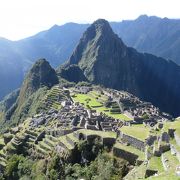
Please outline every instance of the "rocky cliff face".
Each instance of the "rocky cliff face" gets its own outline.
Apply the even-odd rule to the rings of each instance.
[[[109,24],[106,20],[101,19],[94,22],[86,31],[81,38],[79,43],[66,65],[66,68],[71,65],[74,64],[78,65],[83,72],[85,76],[90,82],[104,85],[104,86],[120,90],[125,90],[143,99],[143,100],[152,102],[155,105],[161,108],[161,110],[171,113],[175,116],[180,115],[179,108],[180,110],[180,95],[179,91],[180,85],[180,67],[174,63],[150,54],[138,53],[135,49],[127,47],[118,36],[114,34]]]
[[[75,82],[76,83],[84,81],[87,81],[87,79],[84,74],[82,70],[80,69],[78,65],[75,65],[73,64],[65,68],[62,68],[58,70],[58,74],[60,77],[65,79],[71,82]]]

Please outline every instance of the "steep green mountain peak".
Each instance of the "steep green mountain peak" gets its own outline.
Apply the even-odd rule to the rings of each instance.
[[[26,76],[24,80],[19,93],[14,100],[11,98],[12,94],[9,98],[8,96],[8,101],[14,101],[3,111],[3,115],[1,116],[1,120],[5,121],[10,120],[10,123],[14,124],[22,120],[29,114],[34,114],[32,113],[39,111],[36,109],[41,106],[41,102],[47,91],[49,89],[56,84],[58,84],[58,78],[54,69],[50,66],[49,62],[44,59],[40,59],[35,62],[35,63],[30,70]]]
[[[32,68],[31,68],[24,81],[20,92],[20,96],[24,95],[24,98],[28,97],[30,95],[38,89],[44,86],[50,87],[49,88],[58,83],[58,78],[57,78],[55,70],[50,66],[49,62],[44,59],[40,59],[36,61]]]
[[[86,30],[69,60],[66,65],[66,68],[71,65],[74,64],[78,65],[87,79],[90,83],[100,84],[110,88],[127,91],[133,94],[146,101],[148,101],[159,107],[161,110],[177,116],[179,115],[180,101],[180,97],[179,92],[180,84],[179,80],[180,76],[180,70],[179,66],[174,63],[147,53],[139,53],[134,49],[126,46],[123,42],[112,30],[110,26],[107,21],[101,19],[96,21]],[[69,76],[66,74],[67,78]]]

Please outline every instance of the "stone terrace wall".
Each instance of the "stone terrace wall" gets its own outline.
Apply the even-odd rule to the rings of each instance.
[[[164,145],[160,145],[159,150],[162,154],[163,153],[166,152],[170,150],[170,145],[168,144]]]
[[[155,170],[147,169],[145,174],[145,178],[147,178],[151,176],[152,176],[158,172],[159,171]]]
[[[113,155],[116,155],[114,156],[119,157],[126,160],[131,164],[135,165],[136,163],[137,158],[138,160],[138,156],[137,155],[127,151],[120,149],[116,147],[114,147],[113,150]]]
[[[142,141],[138,139],[131,136],[125,134],[121,132],[121,140],[128,143],[132,146],[135,147],[135,148],[140,150],[144,152],[145,150],[145,143]]]
[[[100,140],[103,144],[103,145],[107,146],[111,146],[115,143],[116,139],[114,138],[108,137],[104,138],[98,135],[92,135],[94,134],[90,135],[87,135],[87,136],[84,134],[80,132],[76,131],[77,132],[73,132],[73,136],[80,140],[83,136],[83,138],[84,140],[91,141],[95,140],[96,138]]]
[[[36,143],[41,140],[45,137],[45,131],[42,131],[37,137],[35,141],[35,143]]]
[[[170,146],[171,150],[171,154],[175,154],[179,162],[180,162],[180,152],[172,145]]]
[[[114,138],[106,137],[108,138],[102,138],[103,145],[107,146],[111,146],[115,143],[116,139]]]
[[[163,154],[161,156],[161,161],[163,165],[165,171],[169,170],[168,169],[168,163],[167,165],[166,160]]]
[[[175,129],[168,129],[168,133],[171,138],[174,138],[174,135]]]
[[[73,132],[75,130],[69,129],[67,130],[53,130],[55,131],[52,130],[47,132],[47,134],[49,134],[55,137],[62,136]]]
[[[67,150],[69,149],[61,142],[60,141],[58,145],[62,147]]]
[[[176,156],[179,162],[180,162],[180,152],[176,150]]]
[[[92,142],[96,139],[102,140],[102,138],[100,136],[96,135],[88,135],[86,138],[87,141]]]
[[[180,138],[175,132],[174,135],[176,142],[178,145],[179,147],[180,145]]]
[[[72,144],[70,145],[74,147],[75,143],[72,139],[67,136],[66,135],[66,139],[69,144]]]
[[[157,140],[157,136],[149,136],[146,141],[146,145],[147,144],[150,146],[154,144],[154,140],[155,142]]]

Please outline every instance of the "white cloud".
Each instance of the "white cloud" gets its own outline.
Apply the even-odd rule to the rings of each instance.
[[[92,22],[99,18],[104,18],[111,21],[119,21],[123,19],[134,19],[143,14],[154,15],[162,17],[176,18],[180,18],[180,13],[179,9],[180,5],[180,0],[0,0],[0,36],[6,37],[12,39],[17,39],[25,37],[31,35],[40,31],[46,29],[55,24],[62,24],[70,21],[82,23],[83,22]]]

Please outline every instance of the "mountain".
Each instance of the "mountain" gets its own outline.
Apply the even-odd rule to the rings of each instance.
[[[39,33],[34,36],[17,41],[12,41],[1,38],[0,41],[0,81],[1,85],[0,92],[0,100],[7,94],[15,89],[20,87],[26,73],[35,61],[36,59],[45,58],[49,60],[50,64],[54,67],[58,66],[68,59],[73,50],[80,38],[82,34],[89,25],[78,24],[72,23],[68,23],[61,26],[56,25],[48,30]]]
[[[159,58],[153,55],[145,53],[139,53],[134,49],[126,46],[120,38],[113,31],[109,24],[106,20],[101,19],[94,22],[85,32],[81,38],[78,45],[75,49],[72,55],[68,61],[64,66],[66,69],[73,64],[78,65],[82,72],[89,81],[96,84],[100,84],[110,88],[127,91],[137,96],[146,101],[150,101],[164,111],[172,114],[176,116],[180,115],[179,108],[180,110],[180,96],[179,92],[180,84],[180,67],[173,62],[172,61],[168,61],[162,58]]]
[[[79,66],[73,64],[71,65],[66,68],[60,68],[58,71],[58,75],[62,78],[66,79],[68,81],[77,83],[78,82],[87,81],[87,79],[80,68],[79,67]]]
[[[19,91],[21,90],[18,89],[12,92],[6,96],[5,97],[3,100],[3,101],[0,102],[0,112],[5,112],[9,109],[11,108],[11,107],[16,101],[19,95]]]
[[[84,31],[89,27],[89,24],[84,24],[68,23],[61,26],[55,25],[49,29],[41,32],[31,37],[27,38],[17,41],[10,41],[6,39],[0,38],[0,81],[1,85],[0,94],[0,100],[7,94],[20,86],[26,73],[35,61],[37,59],[41,58],[45,58],[49,60],[50,64],[54,67],[56,67],[65,62],[70,56],[77,44]],[[154,54],[171,60],[179,64],[180,64],[180,53],[179,49],[180,45],[180,41],[179,37],[180,31],[180,20],[177,20],[165,18],[162,19],[154,16],[149,17],[144,15],[134,20],[128,20],[120,22],[111,22],[110,24],[113,30],[128,46],[133,47],[141,52],[146,52]]]
[[[133,47],[138,50],[142,52],[146,52],[151,53],[164,58],[172,60],[178,64],[180,64],[180,49],[179,51],[180,43],[180,19],[175,19],[161,18],[154,16],[152,16],[148,17],[147,15],[143,15],[138,18],[134,20],[123,21],[119,23],[119,22],[115,23],[111,23],[111,25],[115,33],[117,33],[128,46]]]
[[[53,85],[58,84],[58,79],[55,71],[45,59],[41,59],[37,61],[36,61],[32,68],[31,68],[24,81],[21,88],[19,98],[19,102],[22,102],[36,91],[40,88],[45,86],[49,88],[51,88]]]
[[[11,125],[11,122],[15,124],[25,118],[27,114],[30,115],[35,112],[37,111],[37,110],[42,104],[41,105],[42,100],[47,92],[47,90],[59,82],[55,71],[45,59],[38,59],[32,67],[26,76],[26,77],[23,82],[21,89],[15,93],[15,92],[6,97],[6,98],[0,105],[0,110],[3,115],[1,115],[1,121],[4,122],[8,122],[10,119],[11,121],[7,124]]]
[[[66,24],[61,26],[55,25],[48,30],[39,33],[34,36],[15,42],[14,47],[16,47],[21,53],[25,57],[32,62],[33,62],[37,59],[42,58],[46,58],[54,68],[65,62],[69,57],[80,38],[82,34],[86,29],[88,25],[79,24],[73,23],[68,23]]]
[[[6,39],[0,38],[0,82],[1,86],[0,91],[0,99],[1,101],[2,97],[9,93],[20,86],[23,79],[24,74],[24,70],[25,66],[22,60],[20,55],[16,53],[12,45],[12,42]]]

